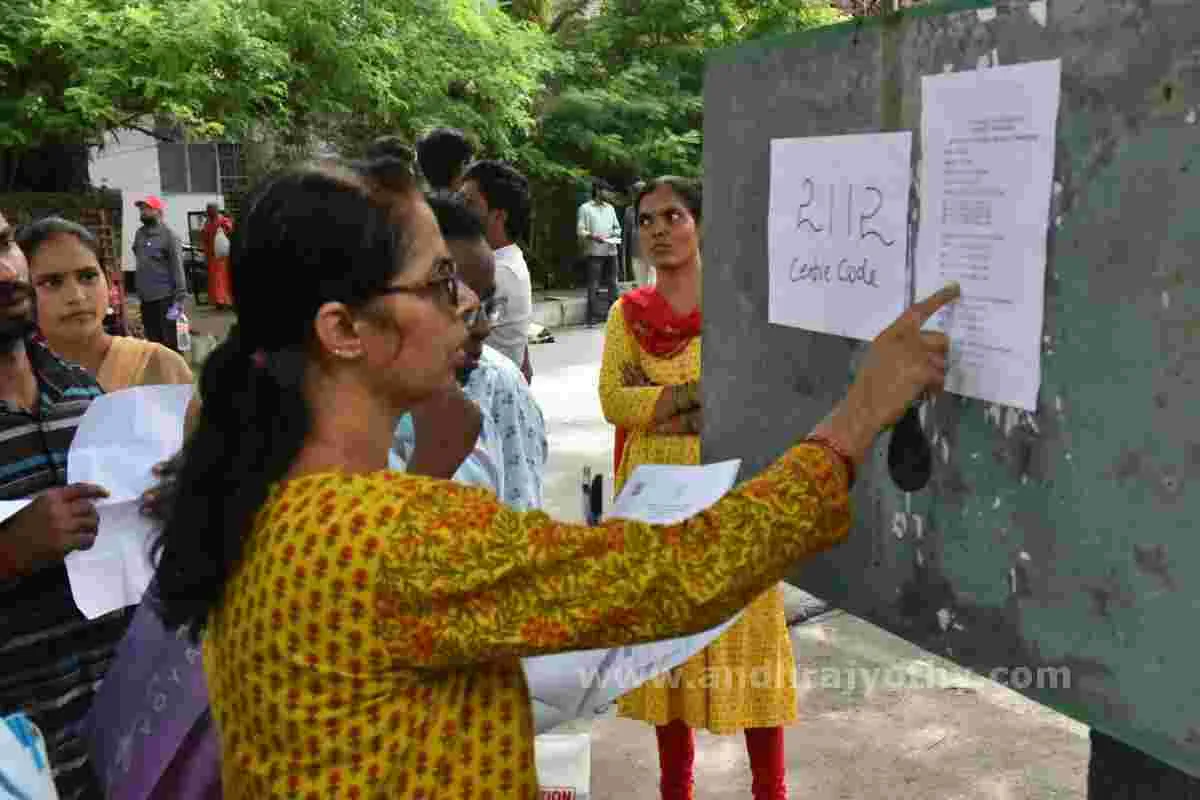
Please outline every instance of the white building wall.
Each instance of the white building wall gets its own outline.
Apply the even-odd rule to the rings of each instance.
[[[135,265],[132,249],[135,232],[140,225],[138,208],[133,204],[148,195],[158,195],[165,205],[164,222],[186,243],[188,239],[187,213],[193,211],[203,211],[209,202],[224,203],[221,195],[187,193],[168,194],[162,191],[157,148],[158,140],[144,133],[125,130],[116,135],[108,134],[104,148],[93,148],[90,175],[93,184],[121,191],[123,198],[123,216],[121,258],[124,271],[134,271]]]

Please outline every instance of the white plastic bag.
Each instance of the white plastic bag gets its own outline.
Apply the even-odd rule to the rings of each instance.
[[[21,712],[0,719],[0,800],[60,800],[54,784],[45,743],[39,729]]]
[[[227,258],[230,253],[230,241],[223,228],[218,227],[214,239],[214,256],[217,258]]]
[[[535,759],[539,783],[539,800],[590,800],[590,723],[568,725],[563,732],[543,734],[535,737]]]

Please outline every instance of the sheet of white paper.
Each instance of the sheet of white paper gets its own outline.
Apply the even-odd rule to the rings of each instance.
[[[154,573],[148,551],[157,526],[139,513],[138,502],[143,492],[155,484],[152,467],[177,453],[182,446],[184,417],[193,389],[187,385],[134,387],[95,398],[80,422],[68,455],[68,482],[91,482],[108,489],[112,496],[96,504],[101,519],[97,537],[91,549],[70,554],[65,561],[73,597],[83,615],[93,618],[139,602]]]
[[[542,735],[535,738],[535,762],[539,788],[539,800],[588,800],[590,796],[590,731],[577,731]]]
[[[136,501],[97,506],[101,521],[99,532],[92,549],[70,553],[65,559],[73,599],[84,616],[93,619],[115,610],[139,603],[154,574],[149,552],[157,526],[141,514]]]
[[[774,323],[864,340],[871,340],[902,312],[908,300],[908,222],[912,133],[904,132],[809,138],[779,139],[771,141],[770,193],[768,227],[769,293],[768,321]]]
[[[29,498],[28,499],[14,500],[0,501],[0,522],[3,522],[24,508],[32,502]]]
[[[78,427],[68,455],[68,482],[94,482],[107,489],[111,496],[107,502],[114,503],[135,500],[156,483],[151,470],[157,464],[176,454],[182,446],[184,417],[193,392],[191,385],[137,386],[101,396],[93,400]]]
[[[921,184],[922,206],[915,275],[916,296],[925,297],[954,279],[962,285],[962,298],[937,316],[928,327],[946,332],[953,341],[946,388],[957,394],[1036,412],[1041,375],[1040,364],[1047,234],[1060,96],[1061,64],[1056,60],[923,77],[923,156]]]
[[[550,731],[575,718],[574,711],[566,711],[558,707],[549,705],[535,697],[531,697],[531,704],[535,733],[540,734]],[[527,685],[531,683],[528,664],[539,659],[527,659],[522,662],[525,669]],[[554,656],[549,658],[557,658],[562,656]]]
[[[702,466],[641,465],[631,474],[622,491],[605,515],[604,519],[620,518],[637,520],[654,524],[674,524],[687,519],[712,505],[732,488],[740,468],[741,460],[730,460]]]
[[[651,678],[681,664],[716,638],[738,619],[740,614],[722,625],[699,634],[635,646],[582,651],[525,659],[523,665],[531,696],[536,732],[543,733],[566,721],[603,714],[616,698]],[[708,508],[734,486],[741,461],[733,460],[704,466],[677,466],[643,465],[635,469],[605,518],[634,519],[654,524],[670,524],[684,520]]]

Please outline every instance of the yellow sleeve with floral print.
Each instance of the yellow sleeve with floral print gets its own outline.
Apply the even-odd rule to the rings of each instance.
[[[639,349],[623,318],[622,304],[619,299],[613,306],[607,322],[599,383],[599,393],[604,416],[610,424],[629,429],[648,429],[654,421],[654,409],[663,390],[662,386],[633,387],[625,385],[623,371],[626,366],[638,366]]]
[[[834,545],[847,535],[850,517],[847,476],[824,448],[803,443],[793,448],[760,475],[740,485],[710,509],[678,525],[661,526],[618,520],[594,527],[557,523],[541,512],[515,513],[498,502],[492,492],[415,477],[396,482],[397,510],[384,545],[376,591],[379,630],[400,665],[437,668],[578,649],[618,646],[674,637],[708,629],[729,618],[778,581],[796,561]]]

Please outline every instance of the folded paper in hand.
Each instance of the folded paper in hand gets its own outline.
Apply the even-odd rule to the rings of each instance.
[[[525,659],[523,664],[532,701],[536,733],[542,733],[570,720],[598,716],[606,713],[616,699],[650,679],[681,664],[718,637],[739,618],[740,614],[722,625],[699,634],[634,646],[582,651]],[[623,518],[655,524],[673,524],[684,521],[710,507],[733,487],[740,467],[739,459],[702,466],[642,465],[634,471],[605,518]]]
[[[91,549],[68,554],[65,561],[73,597],[81,612],[90,619],[139,602],[154,573],[149,551],[156,525],[138,511],[140,496],[157,483],[152,471],[155,466],[178,453],[182,446],[184,417],[193,392],[191,385],[138,386],[95,398],[79,423],[68,456],[68,483],[89,482],[107,489],[111,496],[96,503],[100,518],[99,533]]]

